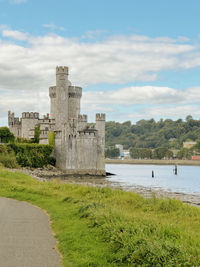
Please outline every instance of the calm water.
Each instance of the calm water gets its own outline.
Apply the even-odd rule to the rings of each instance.
[[[117,182],[123,187],[132,187],[139,186],[151,188],[156,189],[161,189],[165,191],[178,192],[189,193],[187,194],[195,193],[200,194],[200,166],[178,166],[178,174],[175,176],[173,172],[174,166],[170,165],[166,166],[156,165],[140,165],[118,164],[106,164],[106,171],[109,172],[114,173],[117,175],[106,178],[113,183]],[[154,178],[152,178],[152,169],[154,172]]]

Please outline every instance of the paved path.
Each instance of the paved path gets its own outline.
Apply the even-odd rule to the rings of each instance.
[[[0,267],[58,267],[60,262],[60,257],[56,250],[56,242],[50,230],[49,221],[48,216],[40,209],[28,203],[0,197]]]

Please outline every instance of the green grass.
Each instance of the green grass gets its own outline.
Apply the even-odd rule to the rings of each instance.
[[[62,184],[56,181],[48,182],[41,182],[19,172],[9,172],[8,170],[0,168],[0,194],[1,196],[23,200],[38,206],[47,211],[50,216],[52,230],[55,232],[58,243],[58,248],[63,257],[63,265],[66,266],[178,266],[200,266],[200,209],[183,204],[178,201],[169,199],[165,200],[155,198],[149,199],[145,199],[139,195],[128,192],[106,188],[94,188],[76,185]]]

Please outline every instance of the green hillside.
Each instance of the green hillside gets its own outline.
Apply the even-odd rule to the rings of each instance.
[[[112,121],[106,122],[106,147],[112,146],[116,144],[120,144],[124,145],[124,148],[127,149],[131,147],[144,148],[150,148],[165,147],[173,149],[177,149],[181,148],[183,143],[187,140],[194,140],[192,141],[200,140],[200,120],[196,120],[192,118],[192,116],[188,115],[185,120],[179,119],[174,121],[170,119],[160,119],[157,123],[154,119],[146,120],[141,120],[133,124],[129,121],[122,123]]]

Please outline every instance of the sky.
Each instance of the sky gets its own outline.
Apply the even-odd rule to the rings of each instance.
[[[16,116],[21,116],[21,112],[28,111],[40,112],[40,116],[50,112],[48,91],[49,87],[55,85],[55,66],[69,66],[69,78],[73,85],[81,86],[83,90],[81,105],[81,113],[88,115],[90,121],[95,121],[95,113],[106,113],[107,121],[115,120],[121,122],[129,120],[133,123],[142,119],[152,119],[169,118],[173,119],[184,118],[188,115],[192,115],[195,119],[200,119],[200,18],[199,14],[200,6],[200,0],[122,0],[58,0],[0,0],[0,126],[7,125],[7,114],[8,110],[14,111]]]

